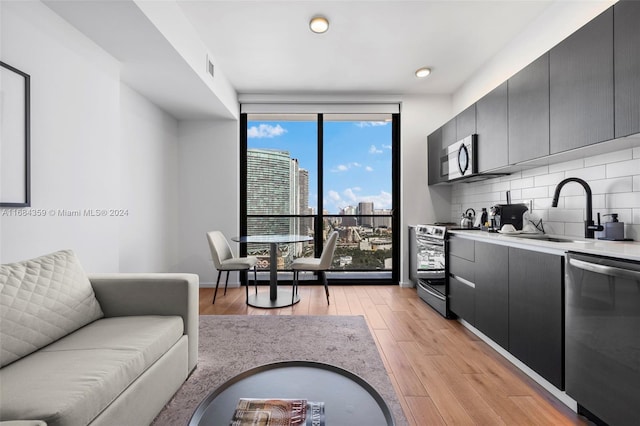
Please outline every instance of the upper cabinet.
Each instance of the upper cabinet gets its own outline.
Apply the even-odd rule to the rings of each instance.
[[[441,127],[441,147],[445,148],[455,142],[474,133],[478,133],[477,152],[477,169],[478,173],[516,171],[521,163],[623,137],[640,133],[640,24],[640,0],[621,0],[605,11]],[[585,150],[579,150],[574,155],[583,155]]]
[[[442,157],[443,146],[442,141],[442,132],[443,128],[439,128],[428,136],[428,185],[434,185],[447,180],[443,170]]]
[[[621,137],[640,132],[640,6],[640,2],[634,1],[621,1],[614,5],[614,58],[615,80],[615,137]]]
[[[444,149],[457,141],[456,122],[456,118],[454,117],[445,124],[442,128],[442,145]]]
[[[464,138],[468,136],[476,133],[476,106],[477,105],[473,104],[462,112],[456,116],[456,124],[457,134],[456,141]]]
[[[549,155],[549,56],[547,52],[508,80],[508,151],[509,163],[513,164]]]
[[[550,51],[549,63],[550,73],[550,153],[552,154],[612,139],[614,138],[614,119],[613,115],[614,87],[613,62],[613,8],[609,8],[559,44]]]
[[[508,115],[507,82],[505,82],[486,95],[476,103],[476,120],[478,139],[477,151],[478,167],[479,172],[487,171],[509,165],[508,152]]]

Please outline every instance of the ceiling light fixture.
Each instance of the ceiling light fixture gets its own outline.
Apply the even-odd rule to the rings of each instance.
[[[431,74],[431,69],[427,67],[422,67],[415,71],[415,73],[416,77],[420,78],[424,78]]]
[[[329,27],[329,23],[328,19],[322,16],[315,16],[310,20],[309,25],[311,31],[315,33],[320,34],[325,33]]]

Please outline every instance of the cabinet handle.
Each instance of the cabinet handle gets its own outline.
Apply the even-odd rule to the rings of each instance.
[[[570,259],[569,264],[577,268],[596,273],[601,274],[617,277],[626,278],[630,278],[636,280],[640,280],[640,272],[611,266],[596,264],[576,259]]]
[[[472,282],[458,276],[456,276],[452,274],[449,275],[452,277],[463,284],[475,289],[475,284]]]

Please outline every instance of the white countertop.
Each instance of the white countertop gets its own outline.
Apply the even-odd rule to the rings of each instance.
[[[562,255],[569,251],[571,251],[638,261],[640,261],[640,242],[620,241],[607,241],[592,239],[588,239],[558,235],[549,235],[549,236],[574,240],[580,242],[554,242],[542,240],[537,240],[534,238],[523,238],[497,233],[493,233],[477,230],[450,230],[449,233],[465,238],[485,242],[543,252],[551,254]]]

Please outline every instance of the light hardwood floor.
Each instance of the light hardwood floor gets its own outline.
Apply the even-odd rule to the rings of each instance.
[[[375,340],[382,358],[410,424],[418,426],[431,425],[562,425],[586,424],[581,418],[456,321],[444,319],[418,298],[415,289],[392,286],[330,286],[331,305],[327,306],[323,286],[300,286],[301,302],[292,307],[271,310],[254,308],[246,306],[244,288],[229,289],[225,297],[219,289],[215,306],[211,304],[214,289],[200,289],[200,314],[208,315],[364,315]],[[259,291],[267,291],[267,287],[261,287]]]

